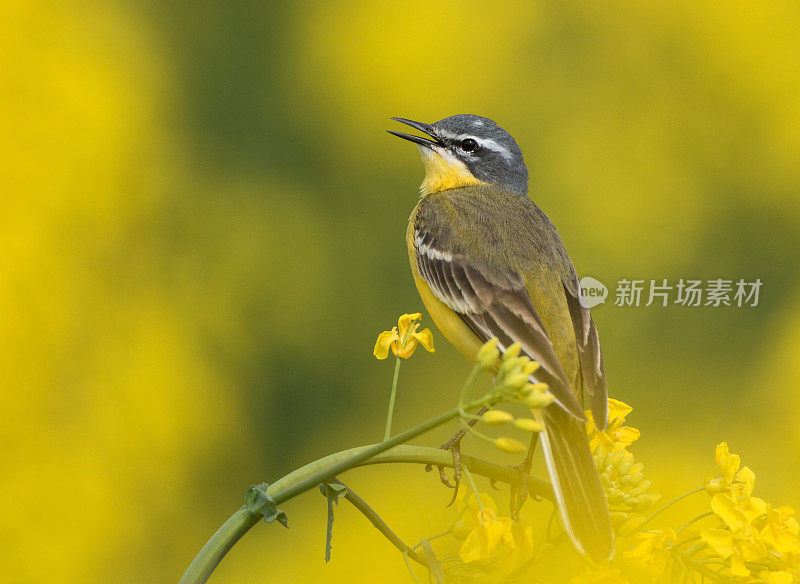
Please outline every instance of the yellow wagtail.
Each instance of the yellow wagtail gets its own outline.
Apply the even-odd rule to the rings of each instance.
[[[565,530],[578,550],[599,561],[613,557],[614,541],[606,499],[588,443],[583,405],[583,389],[589,396],[595,424],[602,429],[607,423],[607,395],[604,370],[596,327],[581,298],[579,281],[571,260],[551,220],[528,198],[528,171],[516,141],[492,120],[474,115],[455,115],[431,124],[392,118],[420,131],[429,137],[389,132],[419,145],[426,171],[419,201],[410,217],[406,240],[416,287],[433,320],[450,342],[471,361],[482,344],[497,336],[501,350],[518,341],[524,354],[541,364],[532,381],[546,383],[555,400],[544,412],[543,450]]]

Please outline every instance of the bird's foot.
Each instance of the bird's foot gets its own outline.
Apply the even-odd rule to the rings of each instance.
[[[447,478],[444,465],[436,465],[441,483],[449,488],[454,489],[453,495],[447,506],[448,507],[453,504],[457,496],[462,473],[460,458],[461,456],[460,445],[463,435],[456,435],[441,445],[439,449],[451,451],[453,456],[453,471],[452,482]],[[432,465],[426,465],[426,471],[432,470]]]

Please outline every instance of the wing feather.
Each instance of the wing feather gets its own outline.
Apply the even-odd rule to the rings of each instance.
[[[600,429],[605,429],[608,421],[608,398],[604,366],[597,329],[591,316],[589,308],[581,302],[580,283],[576,274],[571,282],[564,282],[564,287],[566,298],[574,328],[577,346],[581,364],[581,370],[584,388],[590,397],[592,415],[596,426]]]
[[[582,407],[572,390],[550,339],[525,287],[525,281],[520,273],[479,262],[468,260],[464,255],[436,248],[434,238],[416,235],[417,261],[420,275],[436,297],[454,311],[483,342],[497,336],[504,349],[515,341],[520,343],[523,353],[540,363],[541,367],[536,374],[537,380],[547,382],[557,403],[576,418],[585,419]]]

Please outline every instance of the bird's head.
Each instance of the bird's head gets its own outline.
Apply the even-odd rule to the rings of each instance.
[[[392,119],[412,127],[426,134],[430,138],[392,131],[388,132],[419,145],[426,171],[426,176],[420,188],[423,194],[478,184],[491,184],[522,195],[527,194],[528,172],[519,147],[511,135],[490,119],[471,114],[458,114],[430,124],[396,117]]]

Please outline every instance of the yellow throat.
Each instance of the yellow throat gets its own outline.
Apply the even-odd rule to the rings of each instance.
[[[479,184],[483,182],[475,178],[464,163],[442,149],[433,149],[426,147],[421,147],[420,149],[426,172],[425,177],[420,187],[420,191],[423,196],[432,193],[450,189]]]

